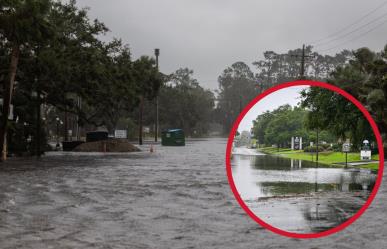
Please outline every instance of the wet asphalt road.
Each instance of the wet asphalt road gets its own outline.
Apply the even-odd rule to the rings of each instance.
[[[310,248],[384,248],[387,244],[387,190],[385,181],[372,205],[359,220],[339,233],[324,238],[309,240],[292,239],[280,236],[264,229],[248,217],[236,202],[227,182],[224,159],[226,139],[212,139],[188,142],[186,147],[156,147],[156,153],[150,154],[144,147],[144,152],[112,155],[94,154],[50,154],[39,160],[13,159],[1,166],[0,173],[0,248]]]

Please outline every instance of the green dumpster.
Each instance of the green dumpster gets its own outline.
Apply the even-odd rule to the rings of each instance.
[[[185,140],[184,131],[181,129],[167,129],[169,130],[162,131],[161,138],[161,144],[164,146],[185,146]]]

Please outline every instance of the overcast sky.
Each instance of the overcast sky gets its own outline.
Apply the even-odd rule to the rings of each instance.
[[[256,117],[266,111],[271,111],[277,108],[282,105],[288,104],[292,106],[297,106],[301,99],[299,94],[302,90],[308,88],[305,86],[295,86],[281,89],[266,96],[253,106],[246,114],[242,120],[238,127],[239,132],[245,131],[249,131],[252,127],[252,121],[256,119]]]
[[[93,0],[78,0],[78,5],[82,7],[90,7],[89,15],[93,18],[97,18],[108,26],[111,31],[107,38],[115,37],[120,38],[130,46],[134,58],[144,55],[153,55],[154,48],[160,48],[160,70],[165,73],[171,73],[180,67],[188,67],[194,70],[195,76],[204,87],[214,89],[218,87],[217,78],[226,67],[237,61],[244,61],[253,68],[251,62],[262,58],[262,53],[267,50],[282,52],[300,47],[304,42],[308,44],[331,34],[352,23],[377,7],[381,6],[361,22],[350,28],[355,29],[370,22],[372,23],[339,40],[334,41],[321,49],[326,49],[356,37],[360,36],[361,38],[326,52],[332,54],[344,48],[353,49],[365,46],[378,51],[382,49],[387,42],[387,15],[377,21],[371,22],[387,12],[387,4],[381,7],[386,0],[241,0]],[[382,25],[367,34],[361,34],[372,29],[378,25]]]

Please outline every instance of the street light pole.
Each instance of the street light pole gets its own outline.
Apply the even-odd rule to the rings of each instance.
[[[158,140],[158,134],[159,118],[158,101],[158,92],[156,93],[155,102],[155,142],[159,141]],[[160,53],[160,49],[156,48],[155,51],[156,61],[156,65],[157,73],[159,73],[159,63],[158,58]]]

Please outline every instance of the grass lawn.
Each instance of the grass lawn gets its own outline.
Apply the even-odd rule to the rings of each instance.
[[[293,151],[288,148],[279,148],[279,149],[271,147],[267,147],[263,148],[259,148],[258,150],[269,154],[275,154],[294,159],[299,159],[309,161],[315,161],[316,157],[315,153],[304,152],[301,150]],[[339,152],[319,152],[319,163],[330,165],[337,163],[345,162],[345,153]],[[352,153],[348,153],[348,162],[360,161],[360,153],[350,152]],[[378,169],[378,163],[371,163],[369,164],[362,165],[358,167],[365,168],[374,169]],[[379,156],[374,154],[372,157],[373,160],[378,160]]]
[[[359,166],[361,168],[374,170],[378,170],[379,168],[379,163],[368,163],[370,164],[366,164]]]

